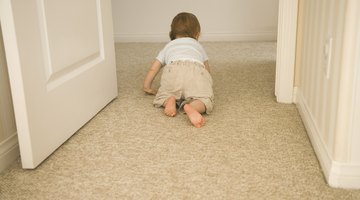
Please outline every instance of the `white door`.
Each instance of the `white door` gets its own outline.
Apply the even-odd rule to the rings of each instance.
[[[12,91],[22,163],[23,168],[35,168],[54,151],[105,106],[117,96],[117,86],[111,11],[111,0],[0,0],[0,17]]]

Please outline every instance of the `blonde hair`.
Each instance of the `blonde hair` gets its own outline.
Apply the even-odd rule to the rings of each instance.
[[[177,14],[172,21],[171,26],[171,30],[169,34],[171,40],[173,40],[177,38],[178,37],[190,37],[196,39],[197,39],[198,36],[201,30],[200,24],[196,16],[193,14],[185,12],[184,12]]]

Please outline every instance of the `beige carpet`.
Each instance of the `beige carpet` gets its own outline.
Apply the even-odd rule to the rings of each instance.
[[[360,199],[360,190],[333,189],[327,185],[298,113],[294,105],[279,104],[275,102],[274,89],[276,43],[271,42],[255,43],[224,43],[203,43],[209,55],[213,74],[216,106],[212,114],[206,117],[206,125],[199,129],[192,127],[185,116],[180,114],[173,118],[166,117],[161,110],[152,106],[153,96],[147,96],[142,91],[142,81],[153,59],[164,44],[133,43],[116,45],[119,93],[119,97],[110,104],[61,147],[36,170],[22,170],[19,161],[0,176],[0,200],[15,199],[37,200],[45,199],[225,199]],[[159,79],[154,83],[158,85]]]

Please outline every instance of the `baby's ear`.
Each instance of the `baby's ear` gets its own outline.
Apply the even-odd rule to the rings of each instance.
[[[196,39],[197,40],[198,40],[200,36],[200,32],[199,32],[195,35]]]

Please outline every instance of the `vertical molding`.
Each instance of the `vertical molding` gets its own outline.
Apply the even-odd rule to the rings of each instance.
[[[304,45],[303,46],[304,36],[304,25],[305,27],[304,20],[305,15],[304,8],[304,0],[299,0],[298,9],[298,17],[297,22],[298,20],[297,27],[296,46],[295,64],[294,79],[294,86],[296,87],[300,85],[301,70],[302,58],[303,54],[302,50]],[[294,97],[296,97],[296,94],[294,94]]]
[[[354,17],[358,20],[355,22],[356,32],[356,39],[354,42],[356,46],[355,53],[354,52],[355,57],[354,66],[354,83],[353,94],[354,96],[352,104],[353,109],[351,119],[352,117],[352,125],[350,128],[350,133],[351,135],[349,139],[349,142],[351,146],[350,151],[350,158],[351,162],[358,163],[360,163],[360,153],[359,155],[360,149],[360,57],[355,55],[360,55],[360,13],[358,12],[357,11],[357,16]],[[360,3],[357,3],[357,10],[359,10],[360,8]]]
[[[297,23],[298,7],[298,0],[280,0],[279,3],[278,31],[277,46],[276,71],[275,94],[277,97],[277,101],[281,103],[293,103],[294,72],[295,62],[296,40]]]
[[[360,149],[360,59],[358,56],[357,59],[355,66],[355,71],[356,69],[355,76],[354,98],[353,101],[353,109],[352,122],[350,142],[351,147],[350,152],[350,159],[351,161],[356,163],[360,163],[360,153],[359,155]],[[360,31],[358,31],[357,48],[357,54],[355,55],[359,55],[360,51]],[[358,26],[360,30],[360,21]]]
[[[355,66],[357,57],[356,53],[357,43],[357,37],[359,16],[358,11],[360,4],[358,0],[348,0],[347,2],[344,22],[345,24],[344,29],[343,42],[340,73],[339,88],[337,111],[336,126],[335,132],[334,155],[334,160],[340,162],[350,162],[351,133],[352,119],[353,106],[354,92]]]

